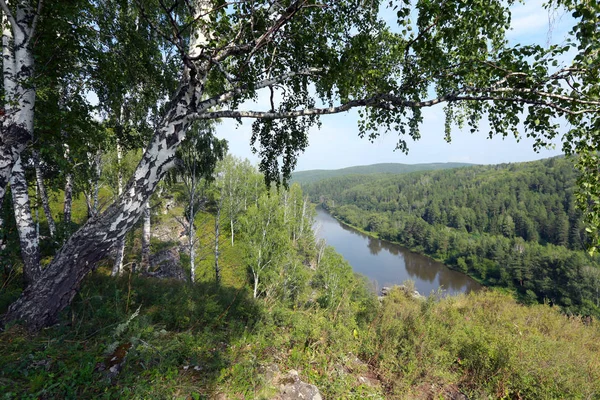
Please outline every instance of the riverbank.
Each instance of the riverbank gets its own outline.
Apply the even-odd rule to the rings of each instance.
[[[366,276],[377,284],[379,290],[384,286],[400,285],[408,280],[413,281],[419,292],[427,295],[433,292],[438,293],[440,289],[451,295],[480,290],[482,286],[467,275],[449,268],[445,265],[432,258],[411,250],[399,244],[376,237],[341,221],[330,214],[323,208],[318,208],[316,218],[316,224],[322,227],[321,232],[316,235],[324,239],[353,266],[354,271]]]
[[[433,256],[416,248],[412,248],[402,243],[381,238],[379,234],[376,232],[367,231],[357,226],[351,224],[342,220],[324,205],[322,204],[317,206],[325,211],[340,223],[361,233],[372,238],[402,247],[413,253],[426,257],[434,261],[442,264],[449,269],[465,275],[471,278],[483,286],[487,286],[486,282],[478,277],[461,271],[453,266],[445,263],[444,260]]]

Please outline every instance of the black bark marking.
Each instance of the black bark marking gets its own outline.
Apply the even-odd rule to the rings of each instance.
[[[166,137],[166,143],[168,148],[171,148],[177,144],[178,140],[178,133],[182,130],[183,126],[183,123],[178,123],[174,125],[174,132]]]

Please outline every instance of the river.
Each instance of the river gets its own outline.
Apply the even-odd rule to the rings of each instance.
[[[415,287],[422,295],[428,295],[432,292],[442,288],[445,294],[454,294],[480,290],[482,286],[477,282],[465,274],[450,269],[443,264],[425,256],[413,252],[399,245],[373,238],[339,222],[323,209],[318,206],[315,225],[317,237],[322,238],[348,261],[356,272],[365,276],[375,283],[378,292],[383,287],[401,283],[407,280],[411,280],[415,283]]]

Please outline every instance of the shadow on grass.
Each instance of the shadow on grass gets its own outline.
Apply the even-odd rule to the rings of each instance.
[[[260,316],[261,310],[245,289],[218,287],[213,283],[197,283],[193,285],[180,282],[133,276],[116,279],[109,277],[102,268],[87,278],[72,304],[62,315],[59,324],[30,337],[21,326],[14,326],[0,334],[0,392],[5,393],[5,398],[187,398],[199,398],[212,397],[218,390],[219,379],[223,373],[234,367],[236,354],[232,348],[243,342]],[[113,379],[109,379],[106,372],[98,371],[115,350],[125,344],[131,344],[121,370]]]

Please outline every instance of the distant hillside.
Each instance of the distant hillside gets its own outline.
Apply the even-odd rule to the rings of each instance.
[[[380,163],[371,165],[347,167],[347,168],[332,170],[317,170],[299,171],[292,174],[291,183],[297,182],[301,184],[314,182],[325,179],[354,174],[370,174],[385,173],[394,174],[407,173],[419,171],[425,171],[449,169],[476,165],[465,163],[433,163],[413,164],[391,163]]]
[[[488,286],[500,286],[514,290],[524,302],[546,301],[562,306],[565,311],[579,314],[600,316],[600,256],[592,257],[585,251],[588,241],[586,228],[581,211],[576,206],[576,182],[578,175],[572,160],[564,158],[551,158],[534,162],[469,167],[450,170],[426,171],[404,174],[349,175],[301,185],[303,190],[313,201],[324,203],[333,215],[344,222],[383,239],[399,243],[415,251],[429,255],[479,280]]]

